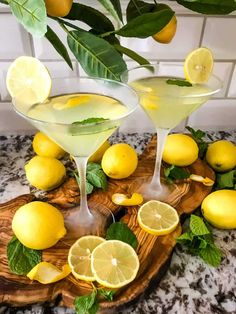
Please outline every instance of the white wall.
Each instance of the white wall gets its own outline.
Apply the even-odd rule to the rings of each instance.
[[[200,46],[206,46],[212,50],[215,58],[215,65],[214,70],[215,74],[222,78],[224,82],[224,87],[221,93],[201,107],[198,111],[191,115],[188,120],[178,126],[177,130],[183,130],[185,124],[207,130],[228,130],[236,128],[236,25],[236,13],[229,16],[203,16],[190,11],[174,3],[167,1],[168,4],[176,11],[178,23],[177,33],[173,41],[167,45],[158,44],[151,38],[146,39],[122,38],[122,44],[137,51],[151,61],[164,63],[175,62],[177,66],[182,66],[185,57],[188,52]],[[30,55],[35,56],[44,62],[54,77],[83,75],[83,72],[73,56],[72,57],[74,69],[72,72],[45,38],[41,39],[32,38],[17,22],[12,16],[9,10],[4,5],[0,5],[0,111],[0,132],[9,131],[19,131],[30,129],[32,127],[15,114],[10,103],[10,98],[6,90],[5,81],[6,72],[12,60],[21,55]],[[134,132],[132,131],[144,132],[153,130],[151,124],[140,108],[120,130]],[[65,42],[65,34],[53,21],[51,24]],[[88,0],[83,2],[94,7],[98,1]],[[136,64],[127,60],[129,67]],[[127,1],[121,1],[125,9]]]

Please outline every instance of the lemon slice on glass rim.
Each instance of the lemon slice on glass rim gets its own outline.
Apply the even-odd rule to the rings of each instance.
[[[156,200],[152,200],[147,202],[141,206],[138,212],[137,220],[141,228],[148,233],[155,235],[165,235],[170,233],[175,230],[179,222],[179,217],[177,211],[173,207],[168,204]]]
[[[94,249],[100,244],[106,241],[105,239],[97,236],[89,235],[88,236],[84,236],[78,239],[71,247],[69,251],[68,258],[68,262],[71,268],[72,272],[73,275],[78,279],[88,281],[94,281],[95,279],[91,269],[91,255]]]
[[[213,55],[210,49],[204,47],[200,47],[200,48],[194,50],[189,53],[186,58],[184,64],[184,73],[186,80],[193,84],[201,84],[207,82],[212,72],[214,63]]]
[[[25,105],[31,105],[45,101],[48,97],[51,91],[52,81],[49,73],[46,67],[37,58],[26,56],[21,56],[14,60],[14,61],[10,66],[7,73],[6,80],[7,89],[13,99]]]

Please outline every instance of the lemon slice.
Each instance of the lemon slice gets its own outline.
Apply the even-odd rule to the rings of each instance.
[[[139,205],[143,202],[143,198],[141,194],[137,193],[133,193],[131,197],[132,198],[128,198],[128,196],[124,194],[118,193],[116,193],[112,195],[112,202],[117,205],[128,206],[132,206]]]
[[[52,264],[47,262],[39,262],[26,276],[32,280],[36,280],[43,284],[47,284],[55,282],[60,280],[64,278],[70,274],[71,272],[70,266],[67,264],[63,266],[62,271]]]
[[[68,262],[71,268],[72,272],[73,275],[78,279],[79,279],[87,281],[94,281],[95,279],[92,272],[91,267],[91,255],[93,251],[97,246],[106,240],[102,238],[97,236],[88,235],[80,238],[72,245],[69,251],[68,260]]]
[[[12,98],[14,98],[19,102],[23,104],[30,105],[41,102],[45,101],[48,97],[50,93],[52,83],[51,78],[47,69],[38,59],[31,57],[25,56],[21,56],[14,61],[10,66],[7,73],[6,82],[7,88]]]
[[[184,64],[184,73],[186,80],[193,84],[199,84],[207,82],[212,72],[214,63],[212,52],[207,48],[205,48],[201,47],[189,53],[186,58]]]
[[[147,232],[154,235],[165,235],[171,233],[177,226],[179,222],[179,217],[177,211],[171,206],[165,203],[156,200],[152,200],[142,205],[138,212],[137,220],[141,228]]]
[[[139,268],[139,260],[137,255],[134,249],[128,244],[118,240],[110,240],[103,243],[96,247],[92,253],[91,260],[91,265],[92,271],[97,282],[102,285],[109,288],[119,288],[126,285],[134,280],[138,272]]]

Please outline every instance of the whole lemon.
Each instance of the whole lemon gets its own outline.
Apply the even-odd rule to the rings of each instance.
[[[175,35],[177,27],[177,19],[175,15],[174,15],[168,24],[161,30],[157,33],[152,36],[154,40],[158,41],[157,42],[166,44],[171,42],[171,41]]]
[[[46,10],[48,15],[55,17],[62,17],[66,16],[70,12],[73,2],[73,0],[45,0]]]
[[[54,158],[35,156],[25,165],[25,170],[27,179],[30,183],[30,184],[39,189],[44,190],[50,190],[60,185],[65,177],[66,173],[66,170],[63,164],[58,160]]]
[[[209,164],[212,168],[218,172],[223,172],[228,171],[232,169],[236,166],[236,146],[232,143],[228,141],[224,140],[219,140],[209,145],[209,146],[206,153],[206,159]]]
[[[195,162],[198,157],[198,155],[199,151],[198,146],[194,140],[189,136],[184,134],[171,134],[167,136],[166,142],[165,144],[162,158],[166,163],[178,166],[186,166],[190,165],[194,162]]]
[[[106,175],[112,178],[117,179],[121,179],[129,177],[135,170],[137,168],[138,162],[138,157],[136,151],[129,145],[125,143],[121,143],[113,145],[107,149],[103,156],[101,164],[102,168]]]
[[[48,248],[54,245],[66,234],[66,230],[64,226],[64,220],[63,216],[59,210],[55,207],[47,203],[39,201],[35,201],[22,206],[17,210],[13,218],[12,223],[12,229],[14,233],[21,243],[27,247],[32,249],[41,250]]]
[[[46,157],[50,157],[59,159],[63,157],[64,156],[66,152],[59,146],[44,134],[41,132],[39,132],[35,134],[35,135],[32,143],[34,152],[38,155],[41,156]]]
[[[202,212],[206,220],[214,226],[218,228],[225,229],[231,229],[236,228],[236,190],[218,190],[208,195],[203,201],[201,206]]]
[[[95,153],[90,156],[89,160],[90,162],[94,162],[96,163],[101,161],[103,156],[105,152],[110,146],[110,145],[109,141],[105,141],[97,150]]]

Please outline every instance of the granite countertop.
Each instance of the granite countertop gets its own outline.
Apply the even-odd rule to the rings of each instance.
[[[214,268],[207,265],[199,258],[187,254],[181,247],[177,246],[174,251],[169,269],[158,285],[147,295],[143,296],[133,305],[116,314],[163,314],[208,314],[212,313],[217,314],[236,314],[236,230],[226,231],[213,229],[216,244],[222,249],[224,256],[221,264],[218,268]],[[0,203],[7,201],[19,195],[30,192],[24,171],[24,165],[33,155],[31,144],[32,136],[28,135],[12,135],[0,136]],[[35,314],[51,313],[58,314],[73,314],[73,310],[60,307],[47,308],[39,305],[35,305],[19,309],[0,306],[0,313]],[[122,134],[117,134],[111,138],[112,142],[119,142],[124,141],[131,144],[140,153],[151,138],[151,134],[130,134],[126,135]],[[227,139],[236,143],[236,131],[230,133],[222,132],[206,134],[209,140],[222,139]]]

